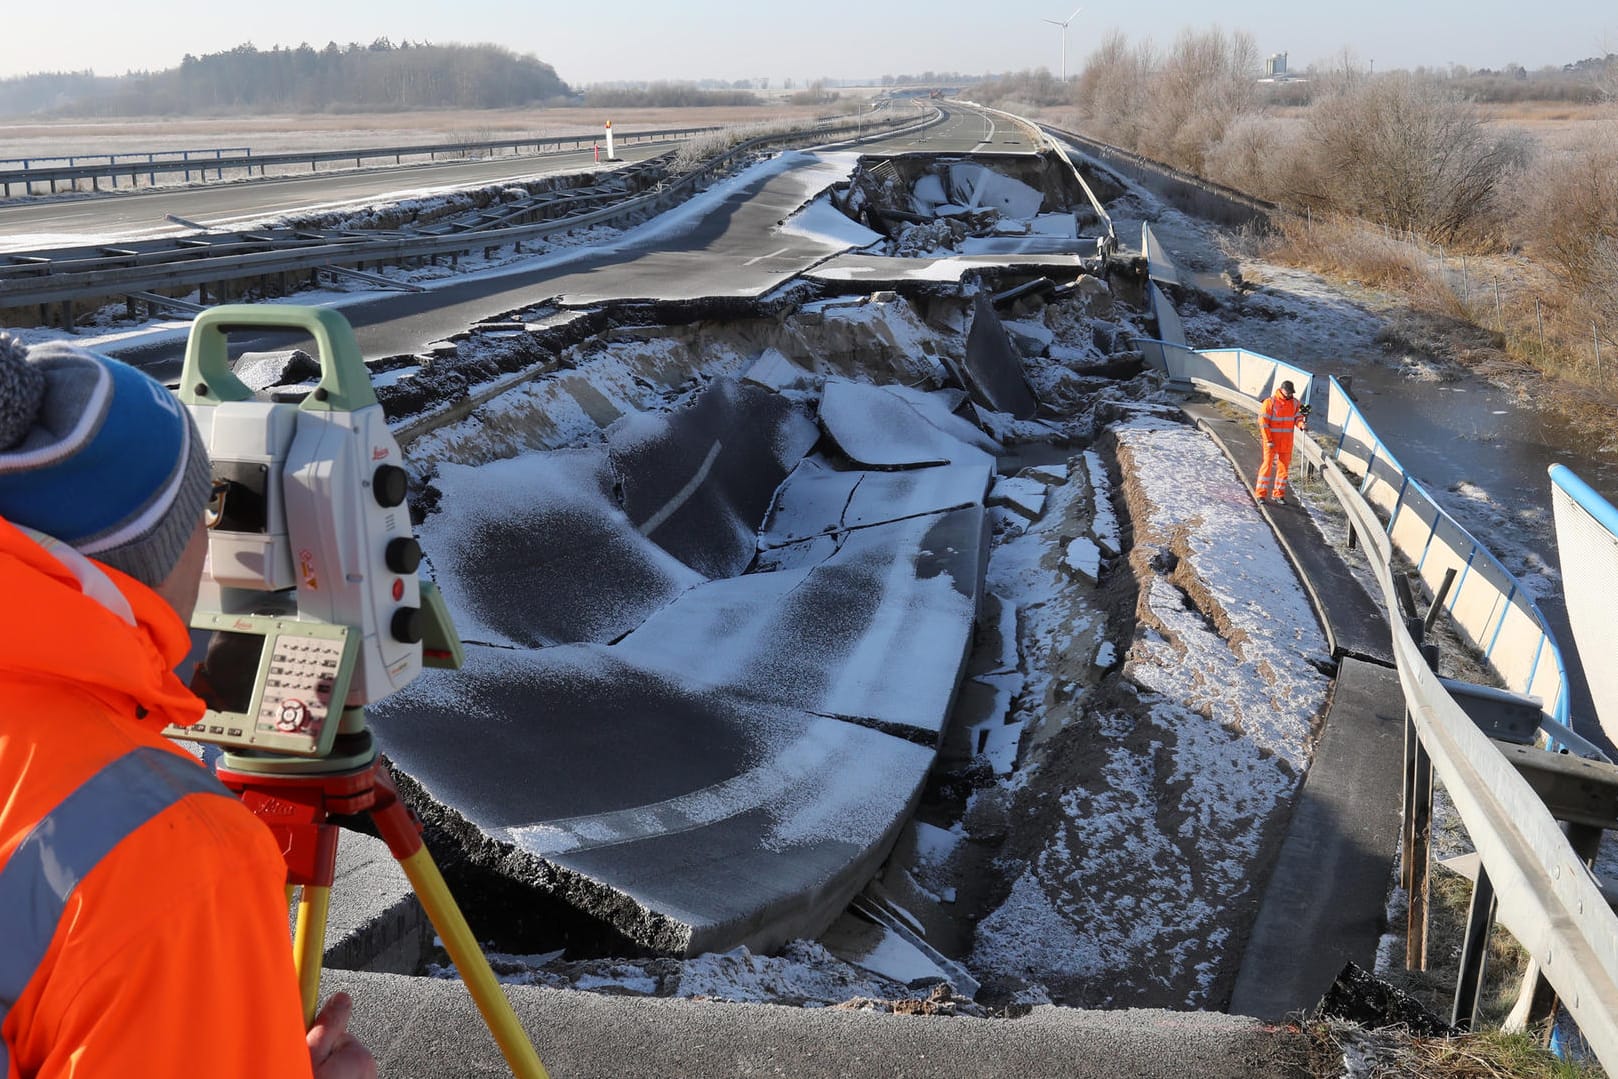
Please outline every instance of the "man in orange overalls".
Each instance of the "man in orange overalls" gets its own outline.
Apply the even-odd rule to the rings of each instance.
[[[203,516],[211,491],[210,465],[191,417],[161,385],[124,364],[58,343],[27,349],[0,332],[0,761],[0,1074],[27,1079],[176,1076],[375,1079],[376,1061],[346,1030],[352,1003],[337,994],[306,1035],[287,928],[285,865],[273,835],[192,756],[160,734],[166,723],[194,724],[204,707],[172,671],[191,648],[187,624],[198,593],[207,547]]]
[[[1295,389],[1292,381],[1283,381],[1278,388],[1260,407],[1259,430],[1263,453],[1253,494],[1256,500],[1261,503],[1270,498],[1277,502],[1284,500],[1287,490],[1295,430],[1307,429],[1307,419],[1295,397]]]

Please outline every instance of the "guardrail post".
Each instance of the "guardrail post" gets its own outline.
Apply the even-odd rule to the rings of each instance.
[[[1433,762],[1421,740],[1412,715],[1407,708],[1405,728],[1405,764],[1401,882],[1408,896],[1407,915],[1406,969],[1424,971],[1428,964],[1427,930],[1433,801]],[[1423,643],[1419,646],[1429,666],[1436,672],[1438,663],[1436,646]],[[1422,622],[1414,617],[1406,617],[1406,628],[1417,641],[1422,640]],[[1410,609],[1415,609],[1411,598]]]
[[[1408,896],[1407,912],[1406,969],[1422,971],[1427,969],[1428,882],[1431,852],[1430,847],[1433,798],[1433,767],[1431,759],[1421,742],[1412,717],[1407,711],[1405,733],[1402,862],[1402,884]]]
[[[1444,609],[1443,605],[1456,578],[1457,572],[1454,566],[1446,569],[1444,579],[1425,617],[1423,624],[1423,631],[1424,635],[1431,632],[1439,615]]]
[[[1481,1000],[1487,956],[1487,942],[1494,920],[1496,904],[1495,892],[1484,865],[1479,861],[1477,875],[1472,894],[1451,1020],[1451,1025],[1466,1030],[1476,1030],[1480,1017]]]

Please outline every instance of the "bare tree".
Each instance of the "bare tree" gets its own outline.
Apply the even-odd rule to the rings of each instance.
[[[1138,148],[1144,153],[1191,172],[1202,172],[1207,153],[1221,141],[1227,128],[1240,116],[1257,111],[1258,48],[1251,35],[1244,32],[1227,33],[1216,28],[1203,31],[1184,30],[1150,81],[1148,103],[1143,115]]]
[[[1150,44],[1132,45],[1122,33],[1113,30],[1089,56],[1075,83],[1075,91],[1088,133],[1104,141],[1128,148],[1137,147],[1154,65]]]
[[[1614,112],[1601,135],[1590,139],[1571,151],[1547,157],[1524,186],[1528,194],[1524,204],[1522,227],[1532,249],[1552,267],[1573,298],[1572,313],[1581,324],[1587,319],[1607,341],[1618,341],[1618,310],[1613,301],[1618,295],[1618,111]]]

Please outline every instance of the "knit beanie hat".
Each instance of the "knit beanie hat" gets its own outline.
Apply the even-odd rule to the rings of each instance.
[[[0,518],[47,534],[151,587],[162,582],[177,563],[200,520],[211,493],[211,468],[191,415],[166,388],[132,366],[57,341],[29,348],[0,332]]]

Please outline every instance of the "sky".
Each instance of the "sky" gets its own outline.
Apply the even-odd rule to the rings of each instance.
[[[493,42],[540,57],[574,87],[613,81],[769,78],[774,87],[821,78],[844,80],[933,71],[978,74],[1044,67],[1059,74],[1063,63],[1063,30],[1042,20],[1069,18],[1074,0],[891,0],[863,6],[787,4],[765,0],[617,0],[609,6],[561,3],[513,4],[506,0],[342,0],[287,0],[266,4],[166,0],[161,18],[135,17],[125,0],[74,0],[71,21],[49,3],[11,3],[5,15],[7,48],[0,51],[0,78],[33,72],[92,69],[102,75],[175,66],[184,55],[222,51],[248,41],[261,48],[357,41]],[[1611,0],[1546,0],[1528,7],[1517,0],[1360,0],[1354,3],[1300,3],[1295,0],[1240,0],[1215,7],[1196,0],[1102,3],[1091,1],[1067,29],[1067,71],[1077,73],[1085,55],[1109,32],[1167,47],[1182,29],[1217,27],[1252,32],[1261,55],[1285,52],[1294,71],[1315,62],[1338,67],[1345,51],[1377,70],[1423,66],[1499,67],[1516,62],[1532,69],[1618,50],[1618,4]]]

